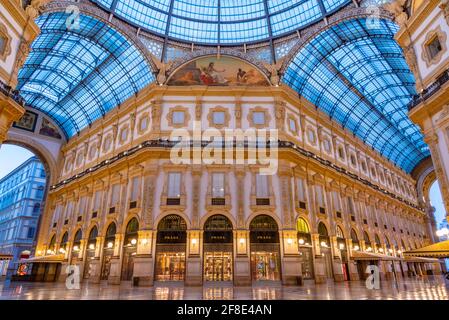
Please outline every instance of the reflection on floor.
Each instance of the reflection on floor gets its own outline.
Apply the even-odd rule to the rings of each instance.
[[[95,285],[86,283],[81,285],[81,290],[67,290],[64,283],[18,283],[0,282],[0,299],[43,299],[47,300],[68,299],[123,299],[166,300],[187,299],[191,300],[212,299],[254,299],[258,300],[271,299],[300,300],[345,300],[352,299],[359,300],[370,299],[425,300],[449,299],[449,282],[441,277],[429,278],[431,279],[405,280],[397,284],[390,282],[383,282],[380,290],[368,290],[363,282],[330,283],[321,285],[307,284],[301,287],[287,287],[279,285],[271,286],[266,284],[250,287],[237,287],[221,282],[218,287],[210,283],[202,287],[186,287],[172,283],[168,285],[159,283],[152,287],[145,288],[141,287],[133,287],[129,283],[118,286],[103,284]]]

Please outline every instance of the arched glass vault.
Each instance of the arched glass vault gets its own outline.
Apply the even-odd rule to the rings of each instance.
[[[106,24],[92,17],[85,15],[81,15],[79,21],[79,28],[68,29],[66,24],[68,15],[60,12],[41,15],[36,21],[41,30],[41,35],[32,43],[32,50],[18,76],[19,80],[18,88],[27,104],[49,115],[63,130],[68,138],[80,131],[142,89],[155,79],[148,63],[138,49],[120,33]]]
[[[399,28],[393,22],[379,19],[379,25],[373,28],[368,25],[366,19],[356,19],[341,23],[321,33],[299,51],[287,69],[283,78],[284,82],[348,129],[374,149],[407,172],[411,172],[418,163],[429,155],[429,151],[417,126],[412,123],[407,115],[407,105],[416,93],[414,77],[406,62],[402,50],[393,37]]]
[[[306,27],[320,20],[352,2],[351,0],[91,0],[116,16],[136,26],[155,34],[171,39],[209,45],[231,45],[264,41],[280,37]]]

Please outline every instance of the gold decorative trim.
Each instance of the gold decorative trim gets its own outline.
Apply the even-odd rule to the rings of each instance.
[[[251,127],[253,127],[257,129],[262,129],[268,127],[271,120],[271,117],[268,111],[268,109],[258,106],[257,107],[251,108],[248,113],[247,119],[250,126]],[[255,124],[253,120],[253,114],[257,112],[261,112],[264,113],[264,124]]]
[[[210,108],[207,117],[209,124],[210,127],[214,127],[218,129],[222,129],[228,127],[229,127],[230,117],[229,109],[221,106],[217,106],[213,108]],[[214,123],[214,121],[213,117],[215,112],[223,112],[224,114],[224,123],[222,124],[218,124]]]
[[[8,33],[7,27],[4,24],[0,23],[0,39],[1,37],[4,41],[4,45],[1,47],[0,48],[0,60],[6,61],[6,59],[11,53],[11,37]]]
[[[427,67],[437,64],[441,61],[442,57],[447,51],[447,45],[446,43],[447,39],[447,35],[441,28],[439,25],[437,28],[429,32],[426,36],[425,40],[422,45],[422,58],[426,63]],[[429,45],[436,39],[437,37],[442,48],[442,49],[435,57],[431,58],[429,49]]]
[[[190,116],[189,109],[185,107],[179,106],[175,106],[177,107],[170,108],[166,118],[170,127],[178,128],[187,127],[190,120]],[[175,112],[184,112],[184,122],[179,124],[173,123],[173,113]]]

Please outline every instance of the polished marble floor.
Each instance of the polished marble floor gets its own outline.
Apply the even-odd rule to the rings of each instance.
[[[90,299],[101,299],[168,300],[184,299],[189,300],[214,299],[232,299],[237,300],[242,299],[246,300],[250,299],[261,300],[269,299],[302,300],[392,300],[449,300],[449,281],[439,277],[427,279],[404,280],[397,283],[383,281],[380,290],[368,290],[363,282],[330,283],[321,285],[316,285],[312,283],[307,283],[303,286],[297,287],[264,284],[251,287],[235,287],[225,284],[215,286],[208,284],[202,287],[185,287],[178,284],[157,284],[153,287],[134,287],[129,283],[118,286],[103,284],[94,285],[86,283],[81,285],[80,290],[67,290],[64,283],[46,283],[0,282],[0,299],[33,299],[53,300],[66,299],[71,300]]]

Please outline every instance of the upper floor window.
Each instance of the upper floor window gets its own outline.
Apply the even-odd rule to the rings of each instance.
[[[215,198],[224,198],[224,174],[222,173],[213,173],[212,176],[212,197]]]
[[[325,203],[323,190],[322,186],[318,185],[317,184],[315,188],[316,190],[316,201],[318,205],[320,208],[324,208],[325,207]]]
[[[225,112],[221,111],[217,111],[213,112],[213,124],[218,125],[224,125],[225,123]]]
[[[298,200],[302,202],[306,202],[305,188],[304,181],[303,179],[299,178],[297,180],[297,192]]]
[[[325,138],[323,141],[323,146],[325,151],[328,153],[331,151],[331,144],[329,140],[330,139]]]
[[[99,190],[95,192],[94,201],[94,203],[93,210],[96,211],[100,209],[101,201],[101,197],[102,193],[101,190]]]
[[[118,203],[119,202],[120,192],[120,184],[115,184],[112,186],[111,197],[111,205],[114,205]]]
[[[173,124],[184,124],[185,122],[185,112],[183,111],[174,111],[172,114],[172,120]]]
[[[289,118],[289,127],[291,132],[296,133],[297,128],[296,123],[296,122],[293,118]]]
[[[255,111],[253,113],[253,123],[256,125],[265,125],[265,112]]]
[[[269,196],[268,181],[268,177],[267,175],[263,175],[257,174],[256,177],[256,197],[259,198],[268,198]]]
[[[171,198],[179,198],[181,195],[181,187],[180,189],[181,183],[181,173],[177,172],[172,172],[168,174],[168,197]]]
[[[345,154],[343,149],[344,148],[340,146],[338,149],[338,155],[340,159],[345,160]]]
[[[314,130],[310,129],[308,129],[307,132],[308,140],[311,144],[315,144],[316,142],[316,136]]]
[[[439,38],[440,37],[436,36],[434,38],[430,40],[430,41],[427,45],[428,52],[431,59],[435,59],[438,55],[443,49]]]
[[[138,199],[140,191],[140,177],[138,176],[132,178],[131,189],[131,197],[130,201],[135,201]]]

